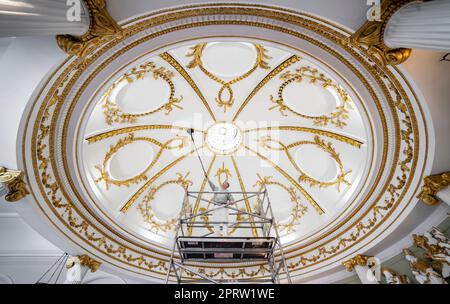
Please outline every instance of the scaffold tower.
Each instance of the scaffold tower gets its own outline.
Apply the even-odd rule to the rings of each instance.
[[[291,279],[288,269],[276,222],[267,189],[263,191],[255,192],[198,192],[186,191],[178,221],[168,269],[165,282],[169,283],[170,279],[174,277],[176,283],[268,283],[278,284],[282,282],[291,283]],[[211,262],[219,263],[224,262],[242,263],[258,265],[265,264],[270,274],[267,278],[246,278],[222,279],[212,278],[205,274],[197,271],[198,266]],[[235,198],[231,202],[224,204],[215,203],[213,196],[220,194],[230,194]],[[228,216],[223,220],[215,220],[213,214],[224,208],[228,211]],[[217,235],[214,227],[218,225],[226,225],[230,232],[225,235]],[[198,208],[198,202],[207,202],[207,208]],[[246,208],[238,207],[244,203]]]

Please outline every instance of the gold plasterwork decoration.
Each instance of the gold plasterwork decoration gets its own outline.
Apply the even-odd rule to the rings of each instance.
[[[208,77],[221,85],[220,89],[215,100],[218,106],[223,107],[224,113],[229,108],[233,106],[234,102],[234,94],[231,86],[236,83],[248,77],[259,68],[264,69],[271,69],[267,62],[271,57],[267,55],[267,51],[262,45],[258,44],[254,44],[257,53],[256,60],[252,68],[243,74],[236,77],[232,79],[227,81],[222,79],[214,74],[204,67],[202,60],[202,55],[207,43],[200,43],[193,47],[192,48],[192,52],[186,55],[188,57],[193,57],[192,61],[187,65],[187,68],[192,69],[197,67]],[[226,93],[229,97],[223,97]]]
[[[101,262],[99,262],[87,255],[82,255],[78,257],[81,265],[87,267],[92,271],[90,272],[95,272],[100,268],[101,264]]]
[[[258,191],[263,191],[270,185],[277,186],[281,188],[287,192],[290,196],[290,200],[294,205],[291,210],[291,215],[287,223],[282,223],[278,220],[276,224],[280,232],[290,233],[295,231],[295,227],[299,224],[301,219],[308,211],[308,207],[302,204],[300,198],[296,192],[294,187],[290,186],[287,186],[280,182],[274,181],[272,176],[263,176],[258,173],[257,175],[258,179],[253,186],[259,188]],[[258,206],[255,207],[254,210],[261,210],[262,206],[260,201],[258,201]]]
[[[440,199],[436,195],[439,191],[449,186],[450,184],[450,172],[444,172],[444,173],[432,175],[430,176],[424,177],[423,181],[423,185],[420,192],[417,197],[425,203],[429,205],[434,205],[438,203]]]
[[[66,268],[69,269],[73,267],[78,264],[78,265],[89,268],[91,272],[96,272],[99,268],[101,266],[101,262],[99,262],[87,255],[81,255],[79,256],[72,256],[68,258],[65,264]]]
[[[280,141],[272,138],[268,136],[264,136],[257,140],[260,146],[267,150],[280,151],[285,154],[291,164],[300,174],[298,178],[299,182],[305,182],[311,187],[327,188],[336,185],[339,192],[341,184],[351,186],[350,182],[346,180],[346,176],[353,171],[351,170],[345,171],[340,155],[335,149],[331,142],[326,142],[318,136],[314,136],[314,141],[307,140],[295,142],[287,145]],[[332,159],[336,162],[340,171],[335,179],[331,181],[321,181],[314,178],[305,173],[299,166],[289,150],[304,145],[312,145],[316,146],[320,149],[329,154]]]
[[[415,0],[382,0],[380,8],[380,21],[367,21],[350,37],[343,42],[349,42],[365,49],[369,53],[377,58],[385,65],[397,65],[402,63],[408,59],[411,53],[411,48],[398,48],[392,49],[386,46],[384,42],[384,32],[386,25],[390,18],[399,8]]]
[[[112,39],[122,37],[122,28],[109,14],[106,8],[106,0],[83,0],[88,11],[89,17],[89,27],[86,33],[79,37],[71,35],[57,35],[56,38],[58,46],[65,52],[70,55],[74,55],[80,57],[84,57],[89,53],[100,47],[102,45]]]
[[[147,173],[158,161],[165,150],[180,150],[188,146],[189,142],[188,137],[176,136],[162,143],[155,139],[150,137],[141,137],[135,136],[132,132],[129,135],[118,140],[114,145],[110,145],[109,149],[106,153],[104,158],[101,164],[94,166],[100,172],[100,177],[95,180],[96,183],[104,182],[107,190],[111,185],[120,186],[128,186],[147,180]],[[141,173],[133,177],[124,180],[120,180],[112,178],[108,170],[108,164],[112,157],[125,146],[132,144],[139,141],[148,142],[155,145],[159,148],[151,162]]]
[[[156,233],[161,231],[164,232],[170,231],[174,231],[177,226],[178,216],[167,220],[161,220],[156,217],[152,207],[151,203],[155,198],[158,192],[165,187],[169,185],[179,185],[185,193],[189,187],[193,185],[192,181],[188,179],[190,172],[185,173],[187,174],[176,173],[177,179],[168,180],[157,186],[150,187],[147,193],[143,198],[141,203],[138,205],[138,209],[144,220],[149,226],[149,230]]]
[[[350,104],[350,99],[348,95],[342,87],[335,83],[332,79],[328,78],[317,70],[308,66],[303,66],[293,71],[287,71],[280,75],[280,78],[283,82],[278,89],[277,97],[272,96],[271,94],[270,99],[275,105],[269,108],[269,110],[278,109],[282,116],[287,116],[286,112],[289,112],[299,117],[313,121],[314,125],[321,126],[327,126],[328,124],[332,124],[339,128],[346,126],[346,121],[349,117],[349,112],[352,108]],[[318,85],[324,89],[334,89],[340,97],[340,104],[336,106],[335,110],[329,114],[317,116],[306,115],[295,110],[287,104],[283,97],[284,90],[288,85],[301,82],[308,79],[310,83]],[[301,95],[297,98],[302,99]]]
[[[8,169],[4,167],[0,167],[0,184],[3,184],[9,190],[4,199],[9,202],[16,202],[20,200],[29,194],[30,194],[26,184],[24,180],[24,173],[19,170],[14,170]]]
[[[139,118],[147,116],[163,111],[167,115],[171,113],[173,109],[184,109],[179,105],[184,97],[175,97],[175,86],[172,80],[174,76],[173,72],[162,67],[159,67],[152,62],[141,63],[138,67],[133,68],[128,72],[123,75],[116,81],[113,84],[105,93],[101,102],[106,123],[109,125],[116,123],[133,123],[137,122]],[[111,96],[118,86],[122,84],[129,85],[145,77],[151,73],[155,80],[160,79],[166,82],[170,90],[170,95],[167,101],[160,106],[147,112],[135,114],[125,113],[119,107],[116,102]],[[160,102],[157,100],[149,100],[149,103]]]
[[[346,270],[350,272],[353,271],[354,267],[357,266],[367,266],[368,259],[371,257],[359,254],[354,257],[350,259],[343,262],[342,264],[346,269]]]

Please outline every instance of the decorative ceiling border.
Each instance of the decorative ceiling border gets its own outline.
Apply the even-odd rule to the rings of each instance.
[[[340,45],[370,71],[384,91],[386,98],[394,98],[390,102],[394,115],[402,118],[395,121],[397,137],[400,141],[396,145],[396,153],[403,152],[398,168],[390,176],[396,175],[397,181],[387,187],[387,193],[392,197],[381,204],[375,203],[372,207],[373,218],[366,224],[362,222],[353,228],[347,239],[342,238],[327,248],[322,247],[317,250],[318,254],[307,256],[302,252],[300,258],[289,255],[290,268],[295,271],[327,259],[353,246],[379,227],[394,210],[409,188],[412,178],[410,173],[415,171],[418,155],[418,146],[419,142],[416,118],[414,111],[405,92],[399,89],[399,84],[390,70],[377,65],[377,60],[356,47],[342,44],[343,34],[333,30],[321,24],[301,17],[279,12],[272,12],[246,7],[221,8],[213,7],[207,12],[206,8],[189,10],[176,13],[179,19],[190,16],[224,14],[231,20],[197,22],[190,26],[202,26],[210,24],[238,24],[263,27],[283,31],[271,24],[264,24],[260,18],[258,22],[233,20],[233,16],[238,17],[243,15],[272,18],[307,28]],[[47,200],[48,207],[52,209],[57,219],[68,223],[67,229],[104,254],[112,259],[137,268],[150,270],[159,278],[167,267],[163,260],[150,261],[138,252],[132,253],[133,250],[113,245],[113,240],[108,237],[96,235],[100,233],[84,219],[80,221],[74,215],[77,211],[72,204],[64,201],[65,192],[50,171],[56,167],[50,158],[50,153],[55,147],[51,142],[54,138],[55,127],[49,125],[57,123],[56,117],[51,116],[64,100],[64,96],[58,95],[73,84],[75,78],[92,62],[102,53],[108,50],[114,44],[119,43],[122,39],[117,39],[98,49],[95,53],[89,54],[85,61],[70,60],[65,74],[61,74],[48,93],[44,106],[39,109],[32,139],[33,175],[28,174],[32,171],[27,170],[28,179],[32,176],[40,183],[40,195]],[[231,278],[237,275],[257,276],[265,271],[260,266],[248,271],[244,268],[229,270],[223,267],[210,274],[221,275],[226,274]],[[144,21],[124,29],[124,37],[132,36],[143,29],[158,24],[157,19],[150,22]],[[24,165],[28,163],[25,151],[22,151]],[[24,149],[26,145],[26,134],[23,135]],[[162,22],[170,21],[171,17],[167,16]],[[286,28],[285,33],[296,34]],[[130,44],[124,50],[130,49],[134,46]],[[186,28],[186,24],[178,27],[178,29]],[[149,255],[150,259],[159,257]],[[394,157],[395,164],[398,157]]]

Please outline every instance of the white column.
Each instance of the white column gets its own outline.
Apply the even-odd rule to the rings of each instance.
[[[398,10],[389,20],[384,31],[384,43],[390,48],[414,48],[450,52],[450,0],[434,0],[420,3],[413,3],[406,5]]]
[[[67,259],[66,264],[67,271],[66,274],[66,279],[64,284],[81,284],[89,270],[94,273],[100,267],[100,263],[94,260],[85,254],[80,256],[72,256]]]
[[[379,259],[375,257],[367,256],[359,254],[348,260],[343,262],[342,265],[350,272],[355,271],[362,284],[378,284],[381,279],[381,264]]]
[[[450,206],[450,187],[447,187],[443,189],[436,193],[436,197],[449,206]]]
[[[379,283],[373,274],[373,271],[367,266],[365,266],[355,265],[354,268],[355,271],[362,284],[379,284]]]
[[[85,33],[89,27],[89,23],[87,10],[82,0],[0,0],[0,37],[36,36],[41,35],[46,35],[69,34],[79,36]]]
[[[89,269],[89,267],[81,263],[78,257],[74,256],[70,256],[72,257],[69,257],[66,263],[67,272],[66,273],[66,279],[63,284],[81,284],[87,273]]]

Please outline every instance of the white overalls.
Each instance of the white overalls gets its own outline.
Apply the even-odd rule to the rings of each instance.
[[[222,189],[218,187],[213,183],[209,179],[208,181],[211,188],[215,192],[227,192],[225,193],[215,193],[212,199],[212,201],[216,203],[212,208],[216,208],[220,206],[217,205],[223,205],[234,201],[233,197],[226,189]],[[211,221],[216,222],[228,222],[228,208],[221,208],[212,212],[212,217]],[[228,224],[224,223],[222,224],[213,224],[214,232],[214,236],[228,236]]]

